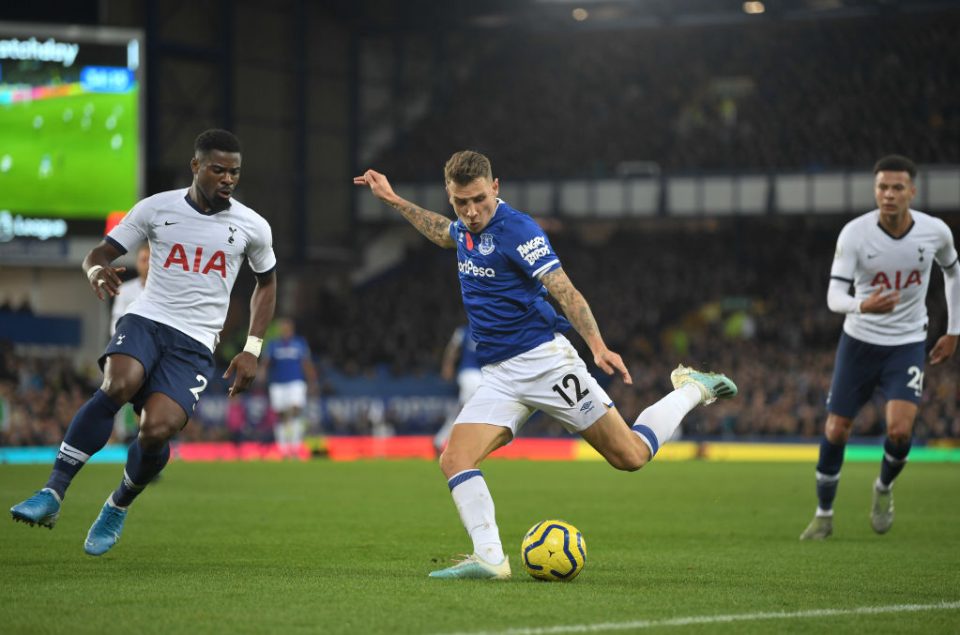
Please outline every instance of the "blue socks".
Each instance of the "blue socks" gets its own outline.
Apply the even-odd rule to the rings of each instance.
[[[832,511],[832,507],[837,491],[841,469],[844,458],[845,444],[833,444],[825,437],[821,440],[819,458],[816,469],[816,486],[819,505],[817,515],[829,515]]]
[[[115,404],[103,390],[98,390],[76,413],[68,428],[55,461],[53,469],[45,487],[54,490],[62,500],[72,480],[90,457],[104,447],[112,434],[115,415],[123,404]]]
[[[912,438],[903,444],[894,444],[889,437],[885,440],[884,447],[884,455],[882,460],[879,480],[880,484],[883,488],[889,488],[894,480],[903,469],[907,461],[907,456],[911,448],[912,442]]]
[[[170,447],[168,442],[158,451],[147,452],[141,446],[138,438],[129,446],[128,457],[124,472],[124,477],[119,486],[112,495],[113,503],[119,507],[127,507],[162,470],[170,458]]]

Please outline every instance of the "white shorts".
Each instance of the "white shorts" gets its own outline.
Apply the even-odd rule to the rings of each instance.
[[[459,388],[459,400],[461,404],[466,403],[469,399],[475,393],[482,383],[482,371],[478,368],[467,368],[459,372],[457,377]]]
[[[295,380],[295,381],[279,383],[270,383],[269,388],[270,407],[276,412],[283,412],[295,408],[302,410],[306,407],[307,389],[306,382],[302,380]]]
[[[512,358],[482,367],[482,384],[465,405],[454,423],[486,423],[509,428],[515,436],[522,425],[538,409],[556,419],[570,432],[578,433],[586,429],[606,413],[608,407],[613,405],[609,397],[589,372],[573,346],[563,335],[557,334],[553,340]]]

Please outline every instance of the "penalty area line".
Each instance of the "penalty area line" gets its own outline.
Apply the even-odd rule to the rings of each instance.
[[[660,627],[698,625],[765,620],[784,620],[842,616],[916,612],[960,609],[960,601],[944,601],[930,604],[907,604],[851,608],[847,609],[816,609],[786,612],[761,612],[737,614],[692,616],[652,620],[643,620],[587,624],[575,624],[544,627],[516,628],[493,631],[475,631],[451,633],[446,635],[557,635],[569,633],[592,633],[610,631],[633,630]]]

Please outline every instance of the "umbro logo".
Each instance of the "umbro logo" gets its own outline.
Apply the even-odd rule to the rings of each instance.
[[[583,403],[580,409],[580,412],[588,412],[592,410],[593,406],[592,401],[588,401],[584,403]]]

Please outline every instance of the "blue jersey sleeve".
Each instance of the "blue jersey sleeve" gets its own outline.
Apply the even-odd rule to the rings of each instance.
[[[548,272],[560,267],[560,261],[555,253],[549,240],[539,225],[530,216],[521,216],[505,237],[506,247],[505,251],[508,258],[531,278],[538,279]]]

